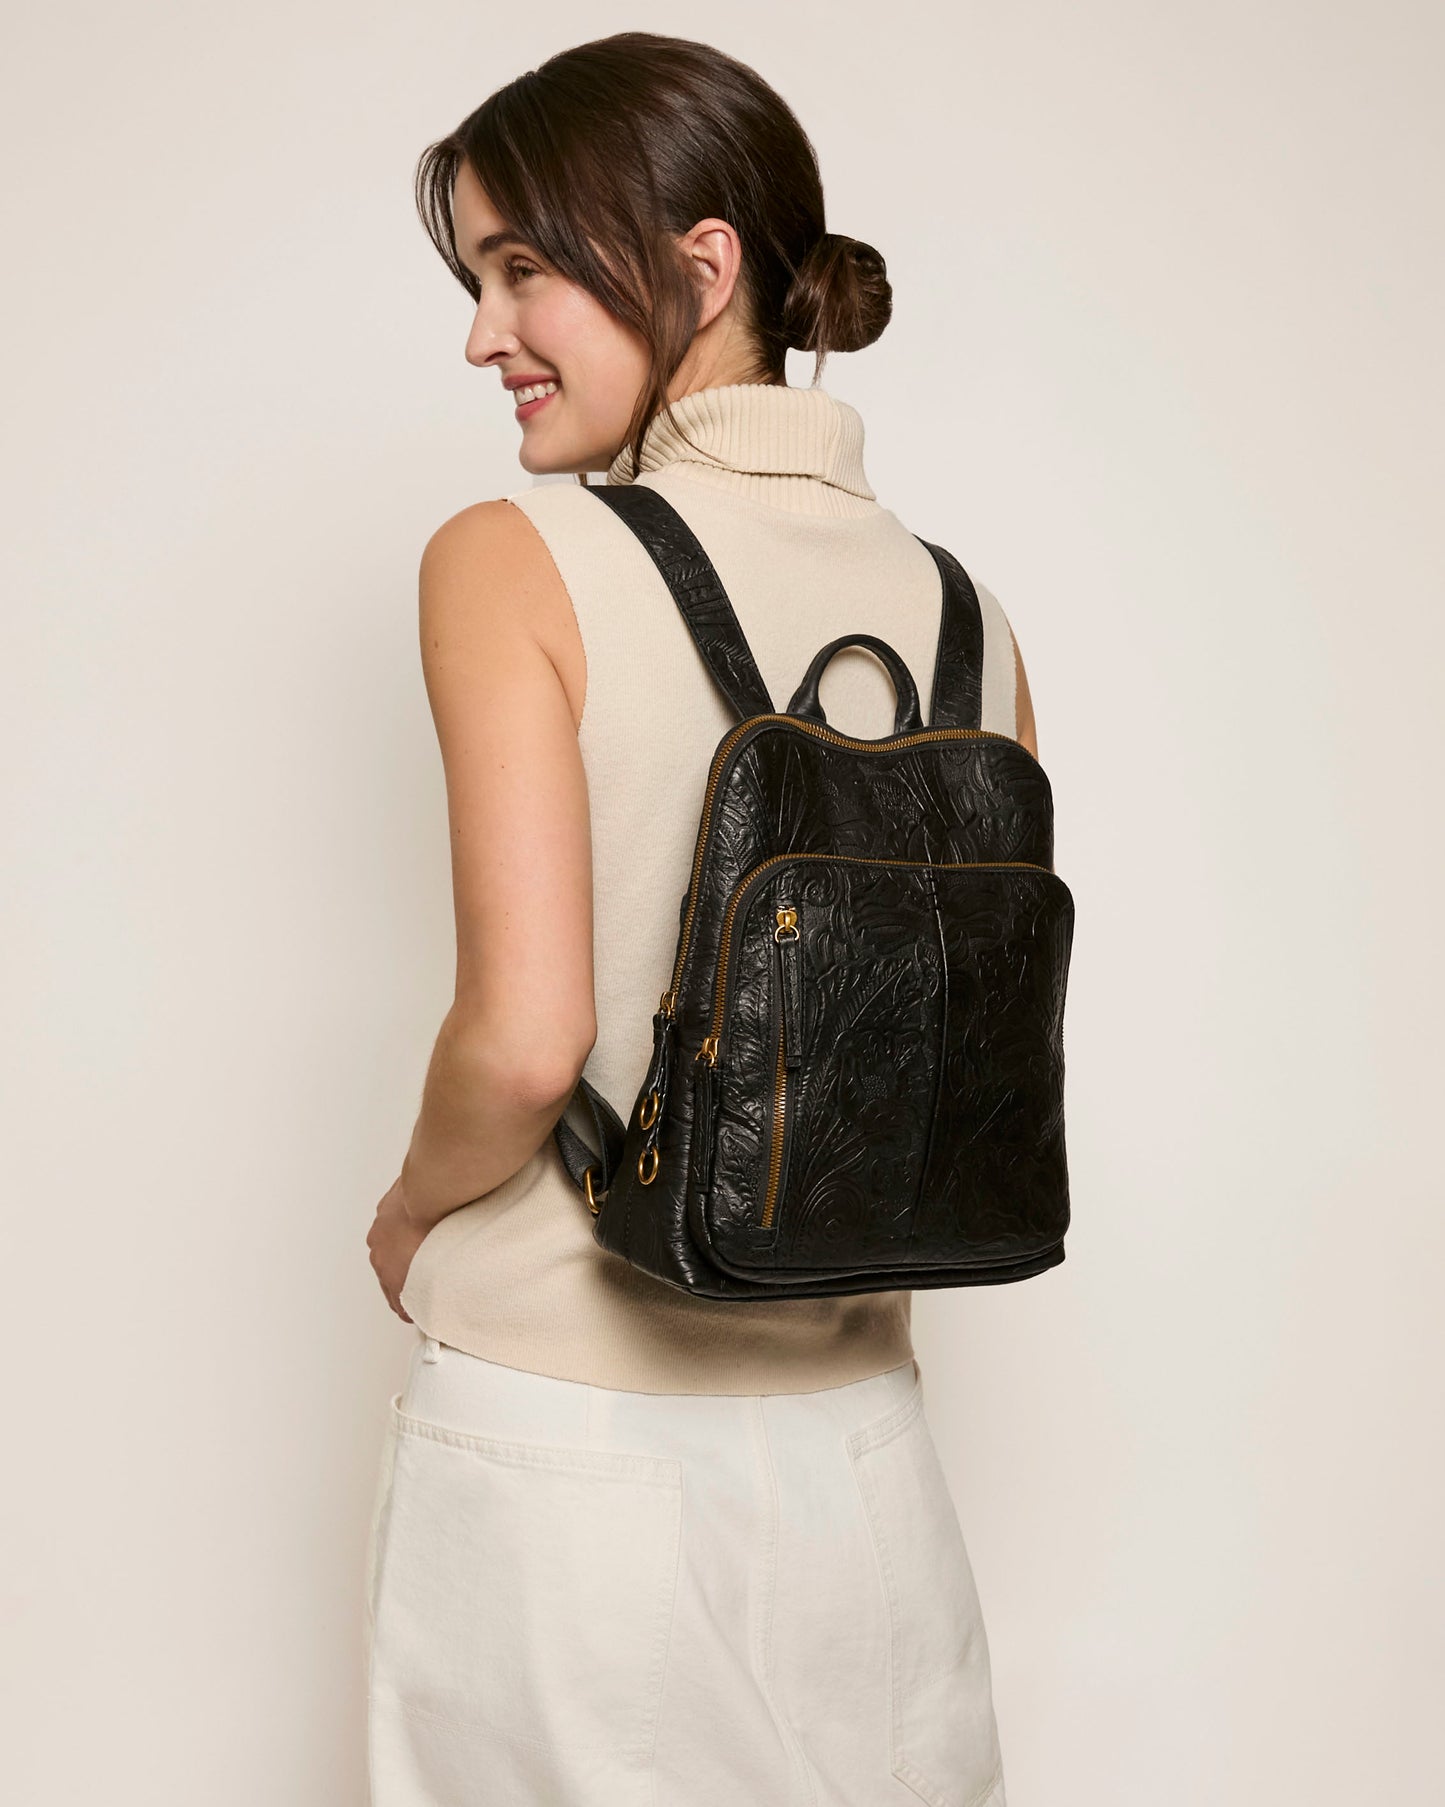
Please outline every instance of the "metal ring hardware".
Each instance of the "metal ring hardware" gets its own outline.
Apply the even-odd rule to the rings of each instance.
[[[656,1119],[659,1106],[658,1092],[654,1089],[649,1092],[642,1108],[639,1113],[638,1121],[640,1128],[648,1129]]]
[[[584,1184],[587,1204],[591,1213],[595,1216],[599,1214],[601,1205],[606,1196],[606,1191],[594,1195],[592,1179],[593,1168],[590,1164],[584,1171]]]
[[[644,1150],[638,1159],[638,1172],[640,1183],[645,1185],[652,1183],[656,1176],[659,1164],[659,1152],[655,1145]],[[643,1170],[649,1154],[652,1158],[652,1166],[650,1172]]]

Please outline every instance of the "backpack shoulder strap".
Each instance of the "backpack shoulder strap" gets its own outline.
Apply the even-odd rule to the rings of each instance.
[[[636,484],[587,486],[590,493],[609,506],[637,537],[658,568],[715,683],[739,720],[776,712],[729,599],[710,558],[678,511],[656,490],[646,485]]]
[[[981,607],[975,587],[961,564],[950,552],[915,535],[931,554],[942,579],[942,610],[928,723],[929,727],[980,727],[982,712],[982,676],[984,641]]]

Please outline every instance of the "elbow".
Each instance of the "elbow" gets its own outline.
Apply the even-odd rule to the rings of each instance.
[[[508,1096],[522,1110],[539,1114],[560,1113],[573,1094],[596,1039],[596,1023],[573,1033],[551,1031],[534,1022],[508,1029],[463,1019],[453,1023],[454,1033],[468,1051],[489,1090]]]
[[[588,1043],[585,1048],[578,1049],[575,1044],[569,1044],[565,1050],[554,1050],[550,1057],[534,1057],[525,1063],[519,1063],[513,1081],[513,1093],[520,1105],[539,1114],[559,1115],[575,1092],[592,1044]]]

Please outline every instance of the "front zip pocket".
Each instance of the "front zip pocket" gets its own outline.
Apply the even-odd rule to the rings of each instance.
[[[931,861],[824,853],[774,856],[745,874],[728,902],[715,975],[714,1009],[695,1063],[712,1078],[703,1167],[711,1182],[701,1202],[698,1229],[719,1266],[744,1274],[1001,1265],[1032,1256],[1058,1239],[1068,1209],[1062,1133],[1062,1007],[1073,921],[1072,894],[1051,868],[1025,861]]]

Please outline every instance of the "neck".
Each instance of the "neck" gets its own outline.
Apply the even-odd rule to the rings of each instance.
[[[666,473],[665,481],[699,482],[794,512],[858,517],[878,512],[879,505],[863,468],[863,421],[856,410],[819,387],[796,388],[783,384],[724,384],[694,391],[671,403],[671,422],[663,413],[648,427],[638,467],[634,472],[630,446],[621,448],[606,473],[607,484],[622,484]]]

